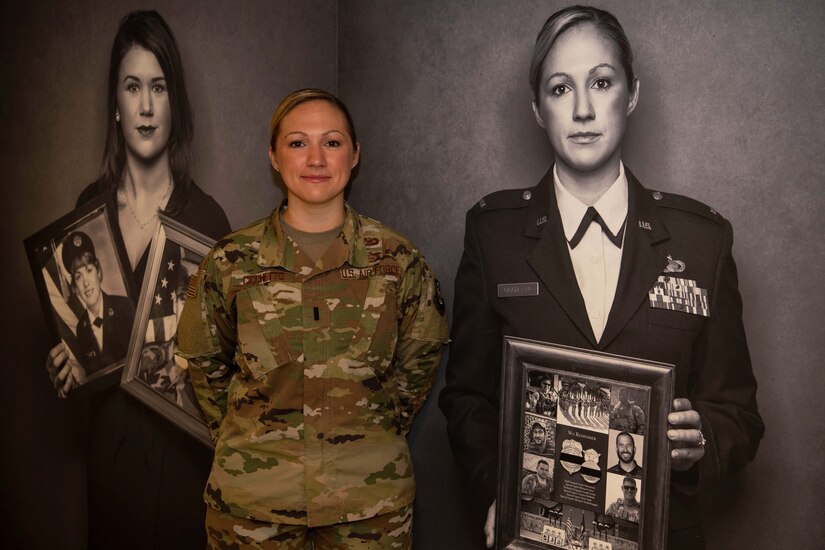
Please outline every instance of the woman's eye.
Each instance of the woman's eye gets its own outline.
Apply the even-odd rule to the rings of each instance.
[[[567,85],[563,84],[562,85],[558,85],[553,87],[551,90],[552,95],[556,96],[560,96],[563,95],[569,91],[570,91],[570,89]]]
[[[604,78],[600,78],[593,82],[593,87],[597,89],[604,90],[610,88],[611,84],[609,80]]]
[[[298,140],[294,140],[289,142],[288,145],[289,148],[299,148],[304,146],[303,142],[302,142]]]
[[[165,85],[159,83],[155,83],[152,87],[152,91],[159,94],[163,93],[167,90],[166,89]]]
[[[329,147],[340,147],[341,143],[339,141],[335,140],[330,140],[326,142],[326,145]]]
[[[136,83],[132,82],[127,84],[126,87],[127,92],[133,93],[137,93],[138,92],[140,88]]]

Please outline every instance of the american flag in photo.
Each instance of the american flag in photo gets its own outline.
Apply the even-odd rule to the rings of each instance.
[[[161,342],[167,342],[175,335],[179,311],[177,311],[185,297],[181,293],[185,291],[185,285],[188,275],[181,263],[183,249],[178,245],[170,241],[167,241],[159,268],[156,283],[151,296],[151,306],[145,340],[146,343]]]

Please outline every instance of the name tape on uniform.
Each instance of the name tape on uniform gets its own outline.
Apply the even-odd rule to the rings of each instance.
[[[539,296],[539,289],[538,282],[526,282],[524,283],[503,283],[497,285],[497,296],[500,298],[516,297],[531,296]]]
[[[649,301],[651,307],[683,312],[708,317],[710,313],[707,290],[698,286],[695,280],[660,275],[649,292]]]

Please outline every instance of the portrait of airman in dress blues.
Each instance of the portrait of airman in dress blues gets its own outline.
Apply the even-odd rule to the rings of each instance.
[[[77,358],[85,370],[88,376],[125,357],[130,337],[134,313],[130,300],[124,296],[110,295],[103,291],[102,284],[104,275],[101,264],[96,255],[94,244],[87,233],[75,230],[64,238],[62,249],[62,260],[64,268],[71,278],[71,288],[82,304],[84,308],[78,319],[76,333],[79,354]]]

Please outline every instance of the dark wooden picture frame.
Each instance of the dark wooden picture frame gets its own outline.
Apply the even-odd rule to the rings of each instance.
[[[117,211],[110,195],[97,198],[70,212],[23,241],[50,334],[55,344],[63,342],[75,383],[69,397],[81,396],[117,382],[119,370],[123,366],[134,317],[135,289],[132,272],[123,243],[116,235]],[[99,316],[88,312],[87,299],[101,298]],[[93,275],[88,283],[80,274],[75,285],[75,278],[83,268]]]
[[[496,504],[496,549],[541,549],[646,550],[666,547],[670,470],[667,416],[671,408],[674,382],[673,365],[505,336],[504,343],[499,443],[499,486]]]
[[[214,445],[210,431],[195,397],[189,378],[175,360],[177,322],[186,297],[186,290],[190,277],[196,273],[200,262],[214,244],[213,240],[165,216],[159,215],[160,223],[153,238],[139,300],[125,368],[122,374],[121,388],[199,441],[211,449]]]

